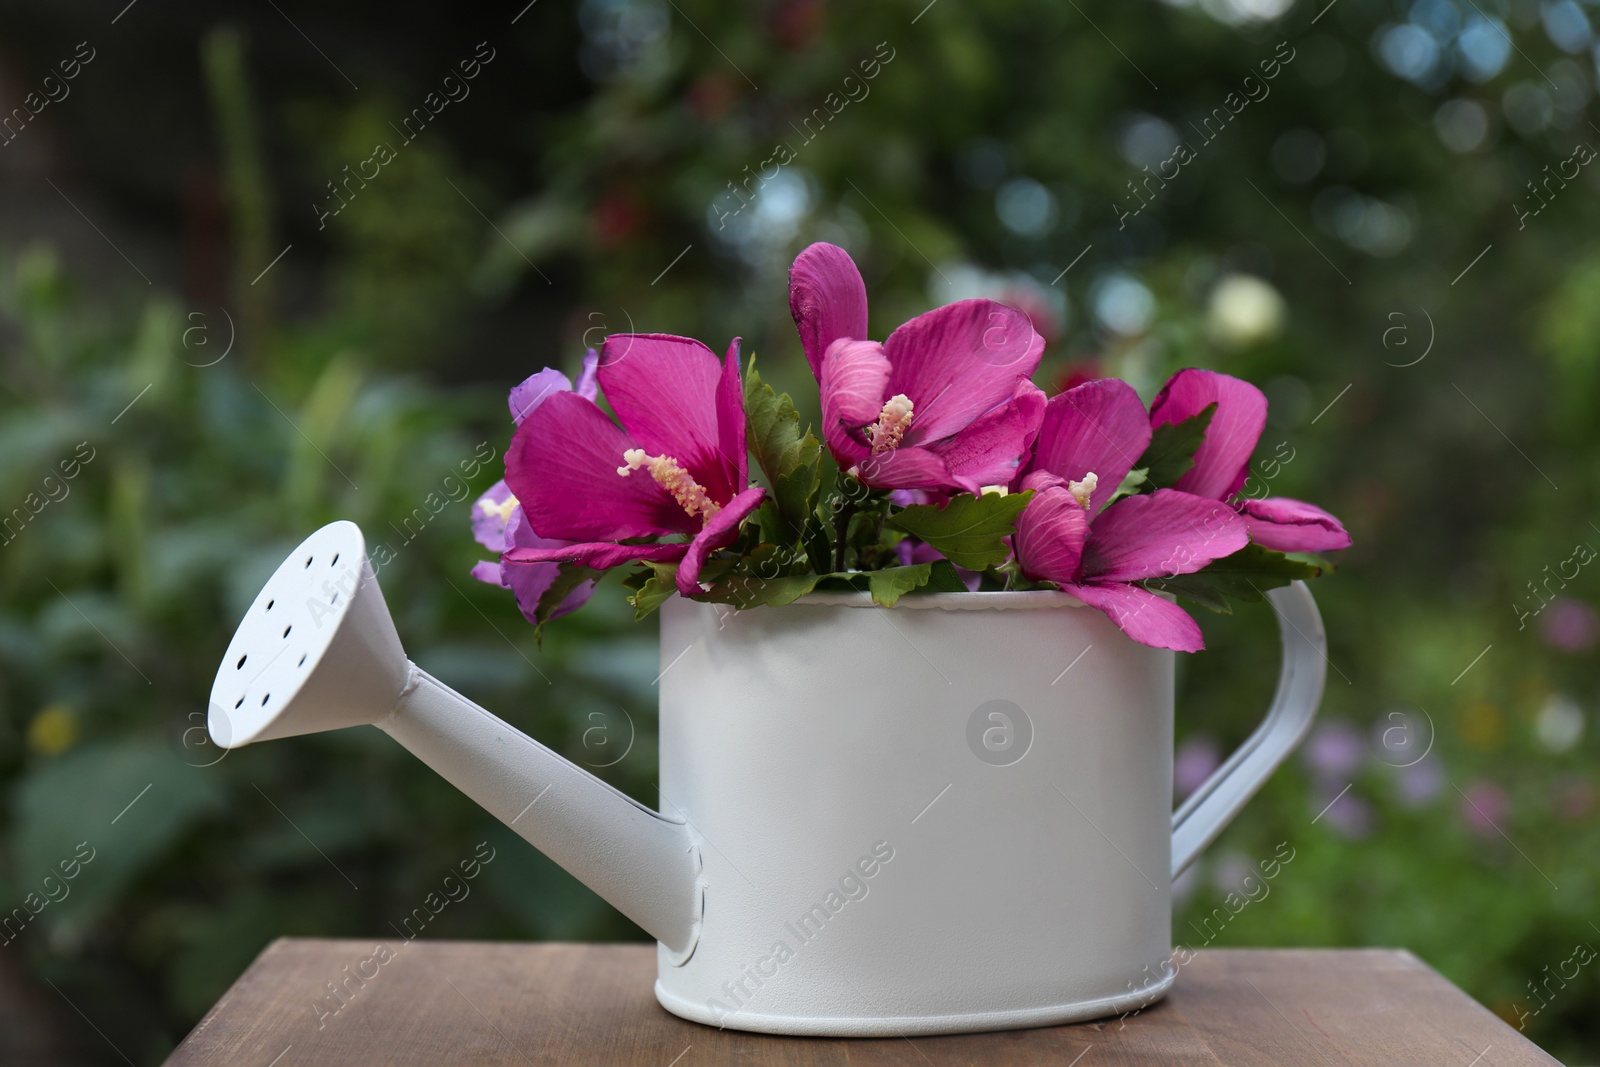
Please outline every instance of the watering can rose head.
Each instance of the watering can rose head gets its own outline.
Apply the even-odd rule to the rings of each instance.
[[[1305,554],[1347,548],[1351,538],[1334,516],[1313,505],[1252,490],[1249,463],[1265,425],[1267,401],[1256,387],[1230,376],[1190,368],[1172,376],[1148,411],[1131,385],[1112,378],[1091,380],[1049,399],[1032,381],[1045,343],[1022,312],[990,300],[965,300],[918,315],[878,342],[868,337],[866,286],[847,252],[820,243],[803,250],[790,271],[789,301],[805,357],[820,390],[821,443],[803,425],[792,401],[740,366],[737,338],[721,361],[700,341],[667,335],[614,335],[586,359],[576,387],[556,370],[541,370],[511,392],[516,424],[505,477],[473,506],[474,535],[500,559],[478,564],[474,576],[512,589],[523,612],[537,627],[582,605],[602,571],[627,565],[630,599],[641,619],[674,594],[743,608],[786,604],[815,590],[861,590],[885,607],[912,593],[1058,589],[1103,612],[1135,642],[1182,651],[1203,649],[1200,628],[1174,598],[1225,612],[1229,599],[1260,600],[1265,590],[1319,574],[1327,564]],[[1260,465],[1264,483],[1287,461]],[[766,485],[752,486],[751,455]]]

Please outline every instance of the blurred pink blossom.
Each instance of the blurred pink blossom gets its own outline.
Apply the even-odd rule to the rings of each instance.
[[[1487,837],[1498,837],[1506,822],[1509,811],[1509,798],[1501,787],[1489,781],[1481,781],[1470,784],[1463,792],[1461,812],[1468,825],[1474,832]]]
[[[1542,638],[1549,645],[1563,651],[1580,652],[1592,648],[1600,637],[1600,615],[1585,602],[1567,597],[1560,597],[1551,602],[1541,616],[1539,625]]]
[[[1180,801],[1193,793],[1220,764],[1220,754],[1217,742],[1208,735],[1198,734],[1187,738],[1178,746],[1174,760],[1174,789],[1176,798]]]

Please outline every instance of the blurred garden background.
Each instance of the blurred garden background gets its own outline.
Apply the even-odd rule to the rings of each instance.
[[[574,369],[586,344],[626,330],[689,333],[718,349],[737,331],[780,387],[813,394],[786,307],[786,265],[811,240],[844,244],[867,275],[876,337],[926,307],[983,294],[1023,307],[1047,339],[1043,386],[1113,373],[1150,392],[1175,368],[1198,364],[1256,380],[1273,404],[1255,473],[1275,494],[1316,500],[1344,518],[1356,544],[1316,587],[1331,643],[1328,691],[1318,732],[1181,884],[1173,936],[1182,945],[1405,946],[1566,1062],[1600,1062],[1600,967],[1573,963],[1598,945],[1600,615],[1600,340],[1596,4],[1587,0],[1277,0],[904,2],[632,0],[489,4],[10,0],[0,18],[0,332],[0,783],[0,911],[22,906],[62,862],[92,856],[27,925],[0,935],[0,1061],[157,1064],[263,947],[278,935],[383,936],[484,839],[497,858],[426,937],[604,940],[642,936],[630,924],[374,730],[349,731],[220,754],[201,731],[212,674],[239,615],[284,553],[317,525],[348,517],[396,551],[382,582],[410,653],[428,670],[637,797],[653,804],[655,635],[612,590],[535,642],[507,592],[472,582],[468,505],[441,487],[486,445],[495,455],[470,486],[475,496],[495,480],[510,430],[505,390],[543,364]],[[1254,725],[1277,672],[1271,613],[1262,605],[1203,620],[1210,650],[1181,663],[1177,792],[1191,788]],[[1226,896],[1284,841],[1295,855],[1262,898],[1235,912]]]

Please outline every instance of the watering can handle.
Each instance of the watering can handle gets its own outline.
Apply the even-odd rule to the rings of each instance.
[[[1228,824],[1307,734],[1320,704],[1328,664],[1324,628],[1314,600],[1302,581],[1266,593],[1277,617],[1284,652],[1276,693],[1264,720],[1242,745],[1180,806],[1173,816],[1172,873],[1174,879],[1189,867]]]

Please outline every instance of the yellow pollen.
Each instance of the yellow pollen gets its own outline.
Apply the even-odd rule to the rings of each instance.
[[[1069,481],[1067,488],[1079,505],[1086,510],[1090,507],[1091,496],[1096,490],[1098,483],[1098,476],[1093,472],[1088,472],[1081,481]]]
[[[480,500],[479,506],[485,515],[497,518],[502,525],[508,522],[513,511],[519,506],[519,502],[514,495],[509,495],[498,504],[487,500]]]
[[[635,448],[624,451],[625,464],[617,468],[617,473],[625,478],[640,467],[647,468],[653,479],[671,494],[679,505],[692,517],[698,516],[706,524],[721,508],[677,460],[669,456],[650,456],[642,449]]]
[[[896,449],[914,418],[913,403],[905,394],[897,394],[885,403],[876,422],[869,431],[871,452],[875,455]]]

